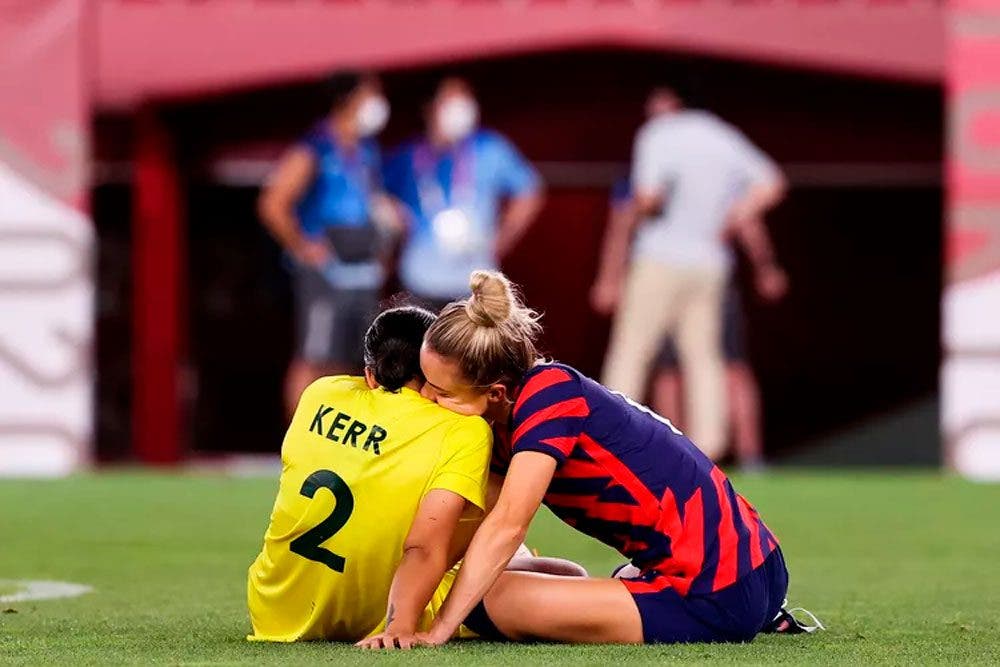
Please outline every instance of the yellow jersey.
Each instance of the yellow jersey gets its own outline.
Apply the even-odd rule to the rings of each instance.
[[[423,496],[431,489],[443,489],[461,495],[481,513],[485,505],[485,489],[493,433],[483,419],[452,413],[405,387],[397,393],[369,388],[362,377],[325,377],[310,385],[303,394],[283,442],[279,489],[261,551],[248,572],[248,605],[253,628],[252,640],[287,641],[316,639],[356,641],[383,629],[390,584],[402,555],[403,545]],[[421,621],[421,629],[428,628],[455,578],[453,570],[444,578]]]

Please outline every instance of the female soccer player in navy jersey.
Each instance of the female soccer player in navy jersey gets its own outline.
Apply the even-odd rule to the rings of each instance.
[[[569,366],[542,361],[534,343],[540,331],[537,314],[523,305],[502,273],[480,271],[472,274],[472,298],[448,305],[426,335],[420,362],[427,381],[424,395],[459,413],[483,415],[493,426],[495,439],[492,467],[495,488],[502,482],[495,504],[469,545],[457,582],[430,632],[415,641],[435,645],[447,642],[462,621],[485,637],[600,643],[747,641],[787,617],[782,609],[789,579],[778,542],[751,504],[736,493],[726,476],[666,419],[595,382]],[[618,550],[632,562],[634,577],[614,579],[548,577],[536,574],[504,572],[505,565],[522,542],[532,517],[543,502],[566,523]]]

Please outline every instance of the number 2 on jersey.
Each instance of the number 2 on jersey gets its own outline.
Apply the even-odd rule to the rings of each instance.
[[[354,509],[354,498],[350,489],[341,477],[329,470],[320,470],[311,474],[304,482],[299,494],[312,499],[321,487],[332,491],[336,504],[330,515],[316,526],[290,542],[291,551],[308,559],[323,563],[335,571],[343,573],[345,566],[345,558],[319,546],[340,530],[347,522]]]

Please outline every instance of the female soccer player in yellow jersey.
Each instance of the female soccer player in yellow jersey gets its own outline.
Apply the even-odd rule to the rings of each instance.
[[[282,475],[262,550],[248,571],[248,605],[253,628],[252,640],[289,641],[316,639],[358,641],[371,636],[394,638],[428,628],[454,580],[453,567],[477,524],[483,510],[492,438],[489,426],[478,416],[461,416],[421,397],[420,344],[435,316],[423,309],[408,307],[389,310],[377,317],[364,338],[365,378],[338,376],[319,379],[304,391],[282,445]]]

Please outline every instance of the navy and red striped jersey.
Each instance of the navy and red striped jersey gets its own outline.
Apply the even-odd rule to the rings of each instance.
[[[541,364],[530,371],[518,389],[509,430],[495,438],[493,470],[503,475],[513,455],[525,451],[542,452],[558,460],[557,469],[543,502],[566,523],[618,550],[645,572],[655,573],[647,585],[640,581],[628,582],[634,592],[644,592],[643,585],[659,590],[669,585],[683,595],[715,592],[730,585],[760,565],[778,544],[751,504],[735,492],[726,476],[687,438],[662,417],[591,380],[574,369],[561,364]]]

